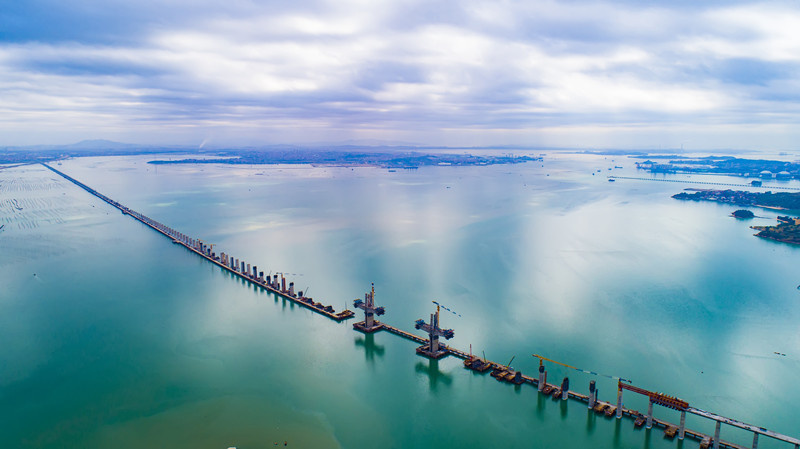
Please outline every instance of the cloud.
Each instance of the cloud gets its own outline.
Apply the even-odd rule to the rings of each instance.
[[[672,145],[683,134],[699,137],[698,144],[713,147],[750,142],[736,137],[741,124],[773,133],[798,120],[797,85],[800,49],[800,14],[790,2],[665,2],[655,6],[638,2],[580,1],[425,2],[414,0],[387,2],[349,1],[285,2],[213,1],[138,2],[81,0],[67,4],[40,0],[15,4],[0,15],[0,129],[10,144],[100,137],[149,143],[198,143],[213,134],[243,144],[358,138],[387,138],[448,144],[547,143],[580,128],[583,138],[570,137],[571,145],[592,146],[599,140],[626,146]],[[782,135],[751,141],[762,146],[783,145],[795,133],[783,130]]]

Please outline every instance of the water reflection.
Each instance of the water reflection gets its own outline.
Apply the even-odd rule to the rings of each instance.
[[[545,403],[547,399],[547,397],[543,394],[541,392],[537,392],[537,400],[536,413],[537,417],[542,418],[544,417],[545,413]]]
[[[587,416],[586,427],[587,435],[589,435],[593,434],[596,426],[596,415],[592,409],[588,409],[587,412]]]
[[[377,345],[375,342],[375,335],[371,333],[355,337],[355,346],[364,348],[365,358],[368,362],[374,362],[375,356],[382,357],[385,351],[384,345]]]
[[[452,378],[450,374],[441,372],[439,369],[439,360],[429,359],[427,363],[423,362],[418,362],[415,367],[415,371],[418,373],[427,375],[429,380],[429,386],[431,391],[436,391],[437,387],[440,382],[449,386],[452,382]]]

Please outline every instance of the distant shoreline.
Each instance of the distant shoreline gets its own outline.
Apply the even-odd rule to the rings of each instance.
[[[483,156],[468,154],[426,153],[413,152],[393,153],[324,151],[284,151],[278,152],[229,151],[216,154],[217,158],[202,159],[190,158],[171,160],[150,160],[148,164],[160,165],[173,164],[216,164],[239,165],[292,165],[307,164],[317,166],[361,167],[373,167],[393,169],[415,169],[425,166],[481,166],[507,164],[516,164],[543,160],[542,156],[515,156],[511,155]]]

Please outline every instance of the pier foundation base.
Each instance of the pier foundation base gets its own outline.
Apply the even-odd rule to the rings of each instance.
[[[384,325],[378,321],[373,321],[372,326],[367,326],[366,321],[362,321],[353,324],[353,328],[358,331],[365,333],[373,333],[382,329]]]
[[[431,359],[438,359],[443,357],[449,354],[447,350],[441,346],[435,351],[431,351],[431,344],[427,344],[417,348],[416,351],[417,354],[422,355]]]

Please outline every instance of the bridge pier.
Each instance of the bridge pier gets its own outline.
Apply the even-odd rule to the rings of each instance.
[[[682,409],[681,413],[679,431],[679,440],[683,440],[685,436],[685,427],[686,411]]]
[[[653,414],[653,403],[652,399],[649,399],[648,410],[646,426],[647,430],[652,428]]]
[[[752,445],[752,449],[757,449],[758,445],[758,433],[754,433],[754,435]]]
[[[721,427],[721,421],[716,421],[715,432],[713,444],[713,448],[715,449],[719,449],[719,443]]]
[[[623,392],[622,387],[618,387],[617,406],[616,412],[616,416],[617,420],[622,418]]]
[[[543,390],[546,380],[546,374],[544,366],[542,365],[540,360],[539,373],[538,382],[538,386],[537,386],[539,393]]]
[[[592,380],[589,384],[589,393],[590,391],[589,397],[588,408],[591,409],[593,408],[596,402],[597,395],[596,384],[594,380]]]
[[[422,330],[428,333],[429,337],[427,345],[420,346],[416,351],[418,353],[432,359],[438,359],[448,354],[447,348],[441,348],[439,344],[439,337],[443,336],[447,339],[453,338],[455,332],[451,329],[441,329],[439,326],[439,305],[437,305],[437,309],[435,313],[431,315],[431,324],[426,323],[421,319],[416,321],[415,325],[415,329]]]

